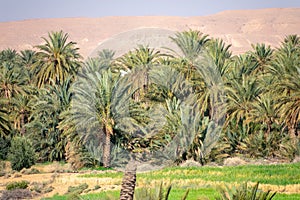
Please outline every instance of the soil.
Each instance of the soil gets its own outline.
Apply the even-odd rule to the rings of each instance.
[[[85,183],[88,184],[89,191],[94,193],[108,190],[112,190],[116,189],[120,190],[120,183],[114,179],[108,177],[106,178],[88,178],[78,177],[85,174],[98,173],[105,173],[97,170],[97,172],[90,170],[78,172],[71,172],[71,168],[67,165],[62,165],[58,163],[52,163],[54,164],[42,165],[38,165],[34,166],[30,169],[19,172],[12,172],[8,169],[4,170],[7,172],[5,176],[0,177],[0,191],[5,190],[7,183],[13,182],[17,182],[25,180],[29,182],[29,188],[33,188],[33,185],[43,185],[47,188],[53,188],[51,192],[40,193],[34,192],[34,199],[40,199],[44,197],[50,197],[56,194],[62,195],[67,193],[69,186],[78,186]],[[40,173],[34,174],[25,174],[26,172],[31,170],[32,168],[36,169],[40,171]]]

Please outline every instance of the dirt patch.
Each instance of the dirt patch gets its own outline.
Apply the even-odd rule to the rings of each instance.
[[[25,180],[29,182],[29,186],[32,190],[35,185],[44,185],[48,188],[52,188],[50,192],[44,193],[34,193],[37,195],[32,199],[40,199],[43,197],[50,197],[56,194],[62,195],[67,193],[69,186],[77,186],[84,183],[88,184],[89,193],[92,192],[98,192],[117,189],[120,190],[121,180],[115,179],[109,177],[101,178],[87,178],[79,177],[85,174],[89,174],[93,171],[87,171],[79,173],[58,173],[57,171],[69,171],[68,165],[62,165],[58,163],[54,163],[49,165],[37,165],[33,167],[41,172],[37,174],[23,174],[19,172],[9,172],[4,176],[0,177],[0,191],[5,189],[7,184],[11,182],[17,182]],[[105,173],[100,171],[99,173]]]

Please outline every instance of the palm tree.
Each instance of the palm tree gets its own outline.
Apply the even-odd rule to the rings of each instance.
[[[276,99],[270,94],[272,93],[265,93],[256,98],[252,104],[252,108],[251,108],[248,120],[252,122],[253,123],[258,124],[262,127],[265,126],[267,130],[265,132],[265,140],[270,135],[272,128],[273,123],[278,123],[278,120],[275,106],[276,104]]]
[[[20,61],[20,56],[17,52],[16,50],[12,49],[5,49],[0,52],[0,63],[1,65],[6,62],[6,63],[13,64],[18,64]]]
[[[292,35],[286,37],[280,48],[279,47],[274,56],[274,60],[269,67],[269,69],[275,81],[275,86],[273,92],[277,94],[276,99],[277,99],[277,103],[276,107],[282,123],[283,123],[288,127],[289,133],[291,138],[295,138],[297,134],[297,130],[299,123],[299,93],[299,78],[300,68],[299,70],[300,62],[300,38],[296,35]]]
[[[14,128],[15,128],[19,131],[22,136],[24,136],[26,132],[26,128],[25,126],[28,121],[28,118],[30,114],[31,108],[29,103],[30,101],[31,96],[26,94],[25,95],[21,95],[19,94],[12,98],[12,107],[11,116],[14,123]]]
[[[134,78],[132,78],[133,84],[138,87],[138,91],[135,92],[134,97],[137,102],[140,102],[144,100],[144,96],[148,93],[149,85],[150,85],[149,78],[149,71],[152,66],[156,66],[160,64],[161,59],[166,55],[161,53],[160,51],[154,49],[147,46],[142,45],[138,45],[138,47],[122,56],[116,60],[116,65],[119,71],[127,73],[135,70],[134,75]]]
[[[209,40],[207,35],[205,35],[199,31],[195,30],[188,30],[190,31],[177,32],[175,36],[176,37],[170,37],[173,42],[178,46],[181,51],[183,55],[178,57],[183,57],[188,60],[189,63],[193,63],[194,60],[198,58],[200,53],[205,45]]]
[[[229,49],[231,45],[226,45],[223,40],[219,39],[212,39],[207,43],[205,51],[203,51],[202,55],[198,61],[196,67],[197,71],[196,72],[201,76],[197,79],[195,79],[194,84],[196,88],[195,92],[198,96],[198,101],[202,106],[200,112],[204,115],[208,112],[211,119],[215,113],[215,109],[218,105],[216,104],[224,104],[224,93],[223,82],[227,82],[227,76],[230,64],[231,64],[231,53]]]
[[[259,86],[259,83],[257,79],[253,77],[248,77],[244,75],[242,75],[241,80],[231,80],[230,82],[226,87],[226,92],[228,101],[227,104],[228,108],[227,109],[227,117],[226,122],[227,126],[230,121],[235,121],[237,124],[241,122],[244,125],[249,125],[251,121],[250,120],[250,112],[253,108],[253,103],[256,99],[260,95],[262,90]]]
[[[172,60],[172,65],[185,74],[186,79],[191,80],[195,79],[196,63],[195,63],[201,56],[203,51],[209,40],[207,35],[205,35],[199,31],[194,30],[190,30],[188,31],[180,32],[176,33],[175,37],[170,37],[173,42],[178,46],[181,52],[173,52],[175,51],[171,50],[174,54],[178,57]]]
[[[115,134],[114,130],[120,121],[129,116],[124,114],[122,110],[126,109],[126,105],[128,102],[131,94],[128,93],[128,85],[122,85],[119,79],[114,79],[110,70],[101,70],[103,71],[85,74],[85,76],[81,76],[73,85],[73,91],[74,95],[72,99],[71,106],[64,114],[64,118],[59,127],[62,129],[73,127],[72,129],[77,131],[77,133],[81,133],[88,137],[90,133],[96,132],[99,138],[104,139],[101,142],[103,146],[103,156],[102,160],[104,167],[110,167],[111,137]],[[128,124],[131,121],[127,121]]]
[[[223,75],[227,74],[227,73],[231,59],[232,53],[230,50],[231,45],[226,45],[224,41],[221,39],[211,39],[207,44],[206,49],[208,54],[213,61],[213,62],[216,66],[221,76],[223,77]]]
[[[113,71],[111,72],[116,72],[118,75],[118,73],[117,69],[113,69],[116,67],[114,58],[115,52],[112,50],[106,49],[102,49],[104,50],[99,51],[96,57],[88,58],[83,65],[83,66],[80,70],[80,75],[83,76],[89,73],[92,73],[98,71],[111,69]]]
[[[267,69],[267,65],[269,65],[272,59],[273,53],[274,52],[269,45],[267,46],[264,44],[259,44],[253,45],[252,43],[252,49],[255,51],[251,51],[250,54],[253,60],[254,61],[258,63],[258,66],[256,70],[257,73],[262,73],[263,75],[266,73]]]
[[[24,50],[20,52],[20,66],[22,66],[25,70],[26,68],[27,73],[30,78],[31,81],[33,77],[33,74],[29,74],[30,72],[31,67],[36,63],[38,59],[37,58],[37,53],[35,51],[31,50]]]
[[[39,89],[37,94],[31,99],[30,104],[32,112],[29,118],[29,124],[25,126],[28,127],[29,132],[30,136],[34,141],[34,145],[37,152],[39,152],[39,158],[43,161],[63,160],[65,157],[65,147],[67,142],[66,137],[58,127],[59,123],[62,121],[60,117],[61,113],[69,108],[70,103],[71,99],[71,93],[70,89],[71,85],[71,76],[65,82],[60,85],[48,85],[43,88]]]
[[[39,51],[37,54],[38,58],[38,62],[31,67],[31,73],[36,75],[34,77],[35,84],[39,87],[43,86],[45,84],[61,84],[66,81],[69,76],[74,76],[77,72],[81,64],[80,59],[83,57],[78,53],[78,49],[75,42],[68,42],[68,34],[64,34],[61,30],[60,32],[52,32],[48,34],[50,40],[43,38],[46,44],[36,46]]]
[[[0,92],[1,96],[4,96],[4,98],[11,99],[14,95],[19,94],[23,94],[25,86],[28,85],[29,79],[29,78],[26,74],[26,70],[19,67],[10,63],[3,63],[1,67],[0,68]]]

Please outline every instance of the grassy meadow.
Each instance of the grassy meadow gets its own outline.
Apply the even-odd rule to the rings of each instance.
[[[262,165],[225,166],[183,167],[176,167],[166,168],[161,170],[148,172],[142,172],[137,174],[137,188],[135,192],[138,195],[143,189],[141,188],[157,188],[162,182],[165,189],[171,184],[172,187],[169,199],[180,199],[185,193],[188,188],[189,190],[189,194],[187,199],[193,200],[200,199],[214,199],[219,196],[218,187],[235,187],[246,182],[251,185],[260,182],[259,189],[265,191],[269,190],[278,192],[273,199],[300,199],[300,163],[294,163],[292,164]],[[101,173],[79,175],[80,178],[87,180],[93,178],[103,179],[109,177],[117,184],[121,182],[123,174],[122,172],[116,172],[109,171]],[[109,190],[98,193],[82,194],[80,199],[118,199],[119,195],[119,190]],[[53,199],[53,200],[70,199],[69,195],[60,196],[56,195],[51,198],[44,198],[48,200]]]

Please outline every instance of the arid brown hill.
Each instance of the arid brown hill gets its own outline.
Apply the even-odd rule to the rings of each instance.
[[[21,50],[31,48],[35,45],[43,43],[42,37],[47,37],[48,32],[62,30],[70,34],[70,39],[78,43],[82,56],[87,57],[103,41],[117,34],[135,29],[148,28],[161,28],[175,31],[179,31],[191,29],[197,29],[213,37],[218,37],[223,39],[228,44],[232,44],[231,50],[236,54],[244,52],[251,49],[251,43],[265,43],[274,47],[278,46],[285,36],[291,34],[300,34],[300,8],[287,8],[281,9],[274,9],[250,10],[231,11],[227,11],[208,16],[190,17],[151,16],[123,17],[84,18],[43,19],[38,19],[0,23],[0,50],[10,48]]]

